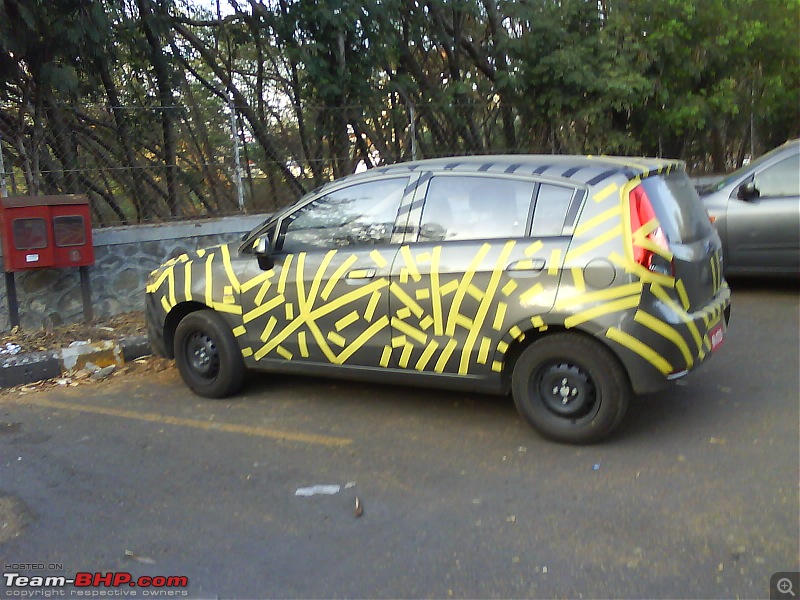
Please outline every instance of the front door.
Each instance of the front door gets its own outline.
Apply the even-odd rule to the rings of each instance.
[[[759,193],[758,197],[742,200],[734,196],[729,200],[726,218],[728,231],[730,261],[731,267],[755,270],[779,270],[796,273],[800,268],[800,171],[798,167],[798,156],[794,155],[757,172],[754,177],[755,186]]]
[[[296,360],[339,365],[377,366],[382,351],[390,343],[391,329],[387,311],[390,268],[400,245],[395,233],[398,209],[405,194],[413,195],[413,183],[410,177],[397,177],[344,186],[311,201],[276,223],[272,269],[260,272],[255,260],[247,268],[254,272],[241,289],[243,311],[241,335],[245,336],[244,353],[257,362],[264,360]]]

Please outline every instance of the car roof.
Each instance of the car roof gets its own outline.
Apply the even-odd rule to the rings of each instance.
[[[483,155],[444,157],[407,162],[374,168],[358,174],[348,176],[331,183],[339,183],[345,180],[351,182],[372,177],[378,174],[397,175],[418,171],[426,171],[500,175],[504,174],[529,176],[536,175],[551,179],[570,180],[577,183],[595,185],[615,175],[621,174],[627,179],[642,177],[677,168],[685,168],[682,161],[654,158],[644,158],[605,156],[517,154],[519,155]]]

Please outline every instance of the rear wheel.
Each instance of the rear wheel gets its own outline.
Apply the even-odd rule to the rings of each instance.
[[[619,424],[627,408],[631,392],[626,373],[614,355],[606,347],[586,336],[575,333],[558,333],[540,339],[525,349],[516,362],[512,375],[512,392],[517,409],[529,423],[546,437],[567,443],[586,444],[598,441],[605,437]]]
[[[219,314],[211,310],[200,310],[187,315],[178,324],[175,335],[175,358],[177,367],[185,383],[196,393],[202,396],[212,398],[222,398],[236,393],[242,387],[244,375],[244,364],[241,351],[227,323]]]

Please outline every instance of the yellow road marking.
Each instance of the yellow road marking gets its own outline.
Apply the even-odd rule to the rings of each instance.
[[[279,430],[255,426],[242,425],[176,417],[156,413],[132,411],[128,410],[49,400],[42,398],[25,397],[27,398],[10,398],[0,399],[1,403],[13,403],[23,405],[30,405],[58,410],[65,410],[116,417],[175,426],[188,427],[208,431],[219,431],[229,433],[236,433],[285,441],[322,445],[332,447],[342,447],[351,444],[352,439]]]

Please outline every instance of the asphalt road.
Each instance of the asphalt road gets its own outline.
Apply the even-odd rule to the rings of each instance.
[[[604,444],[580,448],[546,442],[521,422],[508,398],[287,377],[255,378],[240,397],[219,403],[189,394],[174,369],[146,375],[123,375],[97,385],[0,396],[0,559],[6,572],[70,576],[79,571],[189,577],[189,597],[438,597],[609,597],[768,598],[771,573],[800,569],[800,410],[798,372],[799,306],[796,286],[735,280],[732,323],[723,349],[701,372],[661,393],[636,399],[619,431]],[[339,484],[343,489],[335,495],[297,497],[296,489],[317,484]],[[52,570],[8,569],[18,563],[53,563]],[[95,590],[143,597],[143,589],[122,587]],[[20,597],[22,589],[0,584],[0,596]],[[355,518],[355,497],[363,501],[364,515]]]

